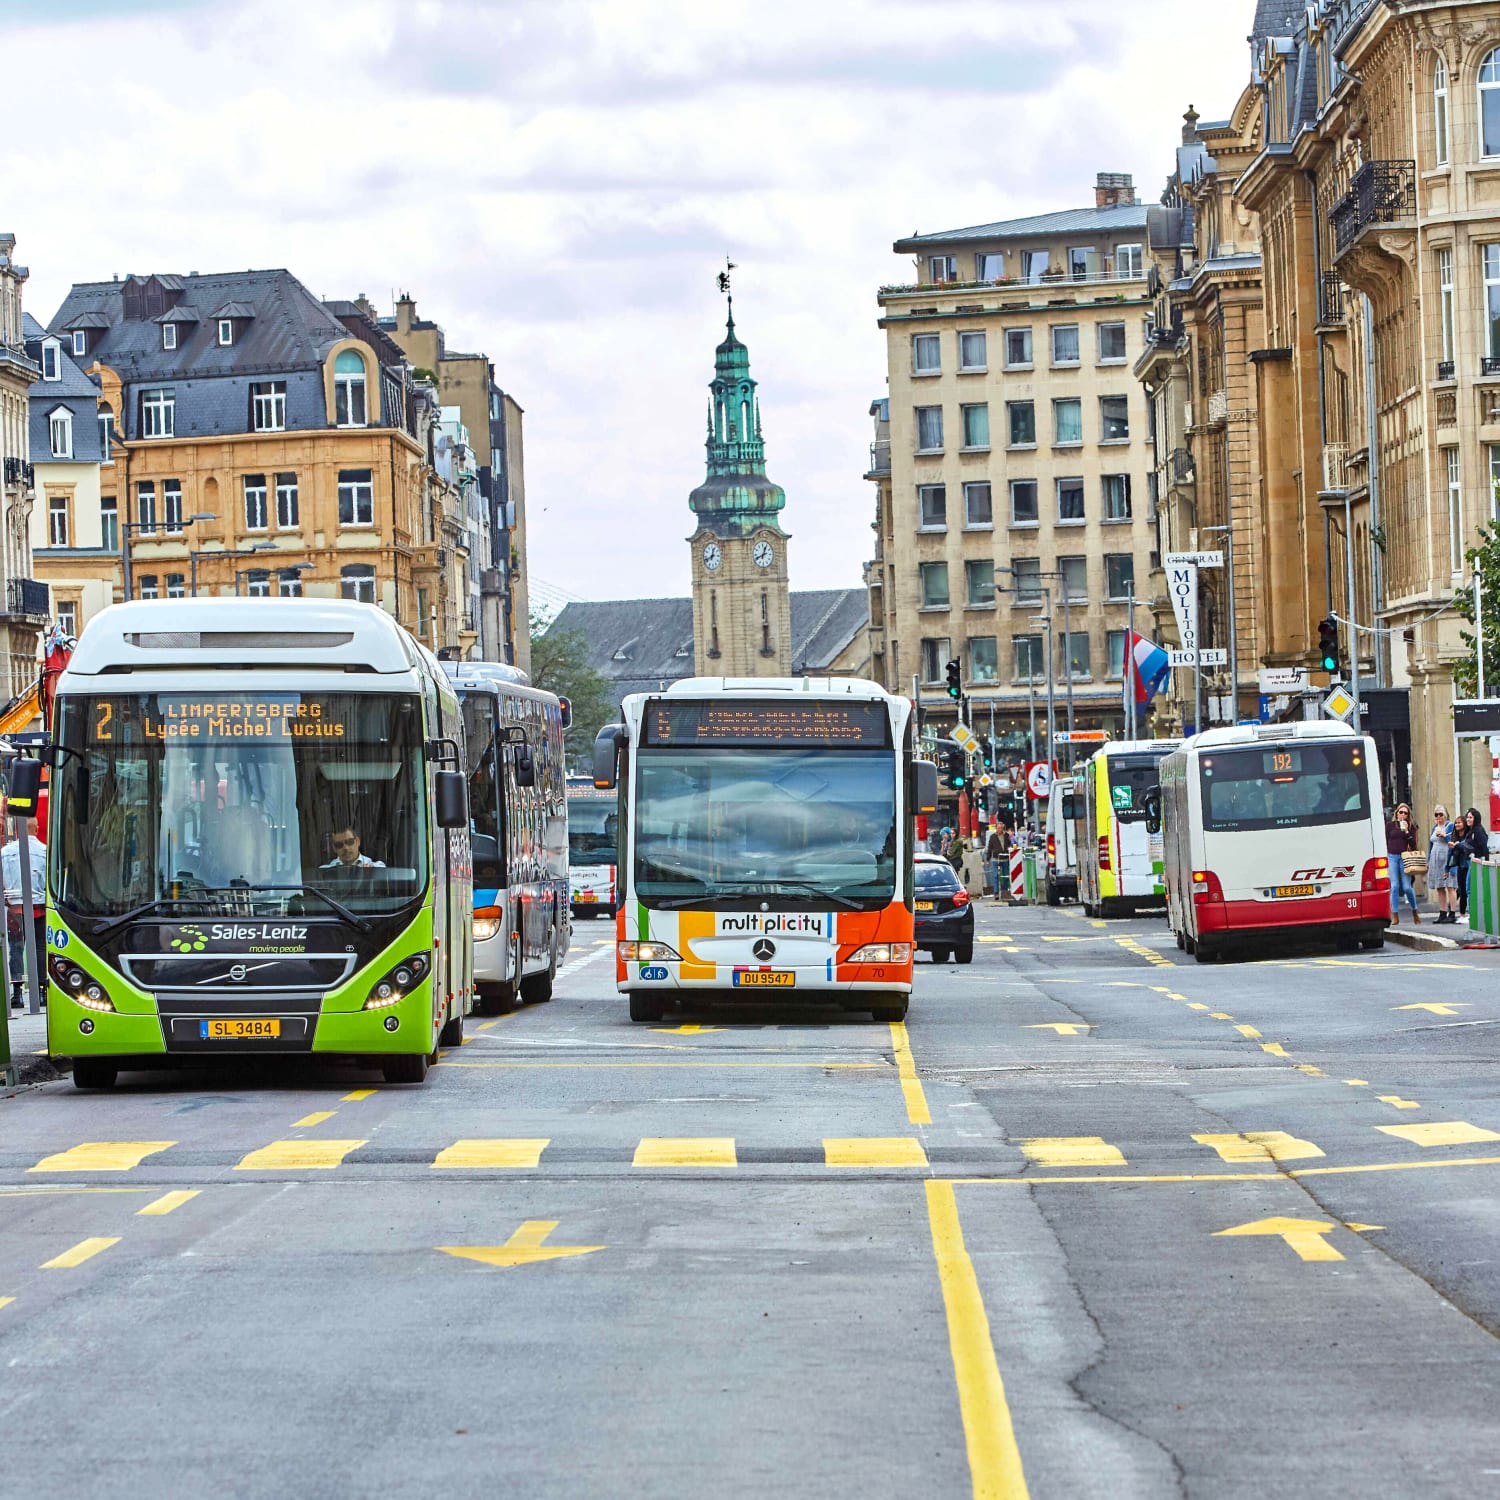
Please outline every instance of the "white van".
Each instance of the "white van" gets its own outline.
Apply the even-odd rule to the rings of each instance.
[[[1045,895],[1048,906],[1057,906],[1064,897],[1076,899],[1078,890],[1077,882],[1075,782],[1072,778],[1057,778],[1051,783],[1044,822],[1046,856]]]

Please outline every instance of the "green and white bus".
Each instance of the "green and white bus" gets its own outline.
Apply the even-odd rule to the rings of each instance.
[[[59,685],[52,729],[47,934],[48,1050],[71,1058],[77,1086],[109,1088],[120,1072],[236,1054],[314,1054],[358,1060],[398,1083],[421,1083],[440,1045],[458,1043],[472,999],[472,876],[461,717],[453,688],[437,661],[389,616],[373,606],[343,601],[196,599],[125,603],[91,620]]]

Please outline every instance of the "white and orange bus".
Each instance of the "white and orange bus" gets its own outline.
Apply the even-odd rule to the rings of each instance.
[[[915,814],[936,810],[936,769],[913,758],[912,704],[863,679],[696,679],[623,700],[623,722],[605,727],[595,745],[595,786],[618,789],[619,844],[616,987],[628,998],[632,1021],[657,1021],[674,999],[754,998],[843,1005],[891,1022],[905,1018],[912,982],[914,907],[912,864]]]

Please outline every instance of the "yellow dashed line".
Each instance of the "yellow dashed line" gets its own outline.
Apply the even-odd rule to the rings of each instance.
[[[373,1096],[379,1091],[375,1087],[355,1090],[343,1096],[341,1102],[358,1102]]]
[[[78,1266],[119,1242],[120,1237],[97,1237],[86,1239],[65,1252],[42,1264],[41,1269],[66,1269]]]
[[[137,1211],[137,1216],[161,1216],[169,1213],[198,1196],[201,1190],[180,1190],[170,1192],[155,1200]]]
[[[1244,1024],[1238,1024],[1235,1028],[1241,1035],[1251,1039],[1258,1039],[1262,1035],[1255,1027]]]
[[[1270,1043],[1262,1043],[1262,1050],[1273,1055],[1281,1057],[1288,1056],[1282,1044],[1274,1042]]]
[[[336,1111],[315,1111],[294,1122],[292,1128],[312,1128],[334,1117]]]

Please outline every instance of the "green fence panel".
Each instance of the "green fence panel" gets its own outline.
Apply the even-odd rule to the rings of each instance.
[[[1036,852],[1028,851],[1025,858],[1024,898],[1027,903],[1036,904],[1038,897],[1040,857]]]
[[[1500,863],[1475,860],[1470,863],[1469,920],[1470,931],[1488,936],[1500,938]]]

